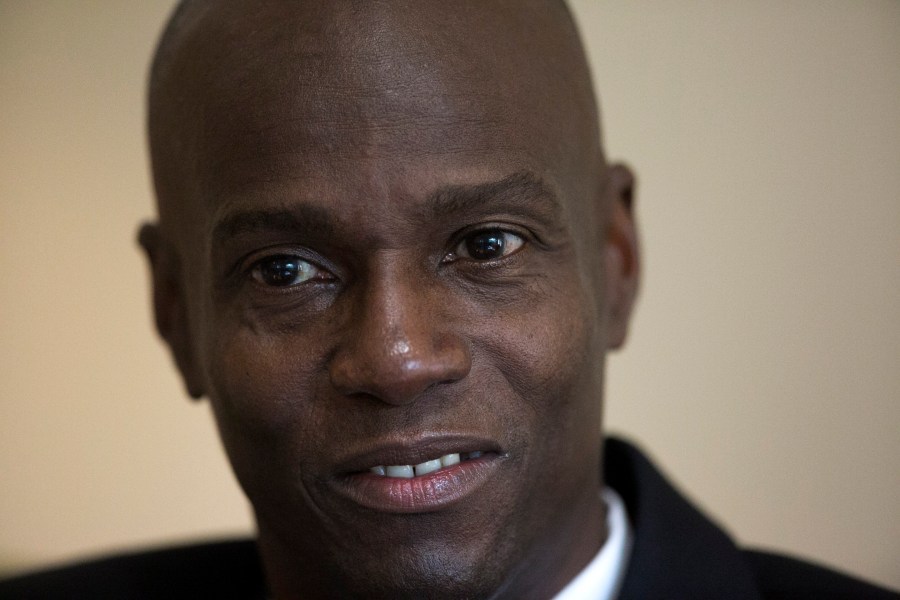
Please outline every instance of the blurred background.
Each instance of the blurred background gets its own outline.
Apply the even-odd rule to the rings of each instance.
[[[640,442],[680,486],[745,544],[782,549],[900,588],[900,159],[900,3],[893,0],[614,2],[575,0],[572,4],[590,52],[610,158],[627,160],[639,175],[638,202],[645,266],[642,294],[628,347],[610,359],[606,427]],[[251,515],[222,454],[206,403],[189,401],[151,325],[146,267],[134,241],[137,225],[154,215],[143,129],[144,81],[153,46],[172,0],[0,0],[0,576],[105,552],[252,532]]]

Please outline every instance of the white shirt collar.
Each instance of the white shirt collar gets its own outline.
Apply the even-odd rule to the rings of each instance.
[[[619,495],[609,487],[605,487],[600,493],[607,506],[607,523],[608,535],[604,544],[588,565],[555,596],[553,600],[615,600],[623,582],[633,541],[633,534],[625,509],[624,503]]]

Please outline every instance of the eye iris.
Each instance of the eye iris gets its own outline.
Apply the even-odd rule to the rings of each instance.
[[[466,240],[466,248],[471,258],[481,260],[488,260],[501,257],[503,255],[505,244],[504,233],[496,231],[491,231],[478,234],[471,237]]]
[[[296,281],[303,273],[305,269],[303,264],[295,258],[287,257],[279,257],[262,263],[259,268],[259,272],[261,277],[266,284],[274,286],[286,286],[296,282]]]

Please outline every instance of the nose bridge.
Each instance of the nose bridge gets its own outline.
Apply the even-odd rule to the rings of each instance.
[[[430,300],[428,290],[402,274],[392,272],[379,274],[372,278],[362,297],[357,299],[356,316],[360,328],[358,340],[366,343],[375,354],[374,359],[381,357],[398,362],[411,360],[416,355],[426,352],[431,333],[427,325],[427,314],[437,312],[429,309]]]
[[[395,262],[386,262],[371,270],[353,297],[351,312],[342,347],[338,349],[331,366],[331,376],[334,386],[344,394],[368,394],[390,404],[403,404],[413,401],[424,391],[436,384],[452,382],[464,377],[470,369],[470,356],[464,342],[452,329],[443,316],[446,298],[431,286],[424,282],[427,278],[416,274],[417,269]]]

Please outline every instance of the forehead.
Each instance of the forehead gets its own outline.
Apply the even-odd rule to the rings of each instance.
[[[223,202],[256,195],[297,193],[375,198],[407,202],[446,185],[497,181],[514,173],[529,172],[552,185],[576,188],[599,159],[593,102],[578,43],[565,12],[552,2],[414,2],[334,2],[326,3],[267,2],[251,13],[241,13],[237,3],[222,4],[190,16],[160,88],[176,89],[180,101],[162,100],[164,130],[187,141],[180,150],[189,155],[172,169],[191,169],[181,176],[194,182],[193,196],[199,196],[205,209],[221,210]],[[561,190],[576,195],[584,190]]]

